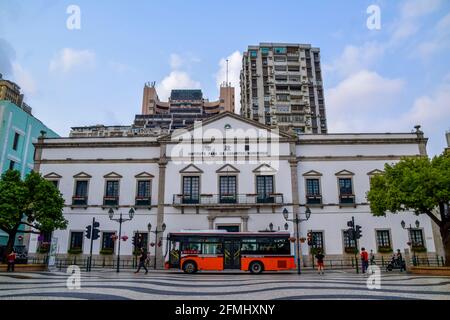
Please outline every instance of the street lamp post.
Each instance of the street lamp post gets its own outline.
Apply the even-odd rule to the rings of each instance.
[[[156,269],[156,258],[158,242],[158,233],[162,233],[165,231],[166,227],[165,223],[164,222],[161,226],[161,230],[158,230],[158,226],[157,225],[154,231],[151,230],[152,226],[151,223],[147,223],[149,224],[147,225],[149,233],[154,233],[155,235],[155,247],[154,264],[154,269]]]
[[[412,251],[413,255],[413,264],[416,265],[416,255],[412,248],[413,248],[413,243],[411,237],[411,230],[416,229],[417,229],[420,227],[420,223],[417,219],[415,222],[415,224],[416,228],[413,228],[410,223],[409,227],[406,227],[406,225],[405,221],[402,220],[401,223],[402,228],[406,230],[408,230],[408,237],[410,245],[410,250]]]
[[[289,217],[289,213],[286,207],[283,211],[283,216],[286,221],[288,221],[293,222],[296,226],[296,237],[297,265],[297,272],[300,276],[301,272],[300,259],[300,246],[299,231],[299,227],[300,223],[309,220],[311,214],[311,210],[307,207],[306,206],[305,216],[306,214],[306,219],[301,219],[298,212],[296,216],[291,219],[287,218]]]
[[[119,224],[118,252],[117,257],[117,272],[120,272],[120,253],[121,237],[121,233],[122,223],[133,219],[135,213],[133,208],[130,209],[128,215],[129,213],[129,218],[123,218],[123,214],[121,213],[120,212],[119,218],[113,218],[114,216],[114,211],[111,207],[108,212],[110,220],[118,222]]]

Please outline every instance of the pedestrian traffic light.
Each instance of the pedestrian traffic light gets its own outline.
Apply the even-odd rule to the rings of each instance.
[[[356,239],[360,239],[362,237],[361,226],[357,225],[356,224],[355,237]]]
[[[347,226],[350,228],[354,228],[354,224],[352,220],[351,220],[347,222]]]
[[[91,239],[91,235],[92,227],[93,226],[89,225],[86,227],[86,233],[85,235],[87,239]]]
[[[93,225],[94,229],[92,231],[92,238],[93,240],[97,240],[100,236],[100,230],[98,229],[100,225],[100,223],[98,222],[94,222]]]

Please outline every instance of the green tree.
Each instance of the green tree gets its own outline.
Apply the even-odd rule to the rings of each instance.
[[[64,201],[58,189],[50,182],[44,179],[39,173],[33,172],[29,173],[23,181],[18,171],[14,170],[9,170],[4,173],[0,180],[0,229],[7,233],[9,237],[4,258],[12,250],[17,232],[22,224],[28,227],[21,233],[33,233],[50,232],[56,229],[65,229],[67,226],[67,222],[64,218],[62,213],[64,205]]]
[[[404,158],[394,165],[386,164],[384,173],[379,175],[374,176],[371,180],[371,188],[367,195],[373,215],[378,216],[385,216],[387,212],[396,213],[410,210],[418,214],[426,214],[439,227],[446,256],[446,266],[450,266],[450,215],[449,211],[450,191],[450,152],[444,153],[431,159],[427,157],[420,157]]]

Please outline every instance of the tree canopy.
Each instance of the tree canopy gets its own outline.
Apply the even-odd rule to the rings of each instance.
[[[427,157],[410,157],[401,159],[397,164],[386,164],[383,173],[372,177],[370,190],[367,195],[373,215],[378,216],[385,216],[387,212],[396,213],[404,211],[412,211],[418,214],[427,214],[439,227],[447,258],[447,265],[450,265],[450,214],[448,209],[450,198],[450,152],[444,152],[444,153],[431,159]],[[439,214],[434,214],[437,208]]]
[[[61,194],[54,184],[43,178],[39,173],[33,172],[29,173],[23,181],[19,172],[14,170],[9,170],[4,173],[0,180],[0,229],[9,235],[8,247],[12,247],[15,236],[20,226],[25,225],[29,227],[25,230],[20,232],[29,233],[49,232],[57,229],[66,229],[67,223],[62,213],[64,205],[64,200]]]

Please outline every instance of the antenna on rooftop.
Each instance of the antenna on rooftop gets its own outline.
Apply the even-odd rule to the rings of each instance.
[[[227,88],[229,86],[228,79],[228,65],[229,61],[227,58],[226,63],[226,84]]]

